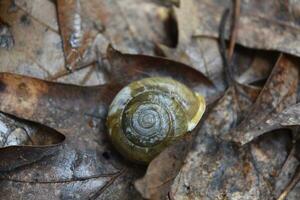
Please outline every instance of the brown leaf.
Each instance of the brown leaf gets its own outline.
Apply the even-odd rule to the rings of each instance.
[[[221,134],[222,128],[229,128],[231,123],[236,123],[235,121],[240,119],[231,116],[222,111],[230,109],[231,107],[233,116],[239,115],[239,118],[254,100],[258,94],[259,89],[253,87],[249,87],[241,85],[237,85],[236,88],[233,87],[229,89],[225,96],[216,103],[216,107],[212,108],[207,117],[204,117],[202,125],[199,125],[198,128],[201,126],[201,130],[197,129],[195,131],[191,136],[170,147],[165,150],[151,162],[144,177],[136,182],[135,185],[138,190],[143,196],[144,198],[155,199],[163,199],[170,191],[171,184],[176,185],[177,183],[173,183],[175,177],[180,177],[184,173],[181,168],[183,164],[183,169],[189,165],[190,160],[194,164],[202,161],[203,160],[185,158],[190,149],[190,145],[194,142],[196,133],[196,139],[202,135],[207,133],[212,136],[214,132],[206,132],[214,130]],[[210,139],[204,140],[210,144],[207,145],[212,147],[216,144],[209,143]],[[201,168],[194,171],[188,171],[191,173],[198,173],[195,171],[202,170]],[[195,151],[195,144],[191,151]],[[195,193],[199,188],[195,188]],[[205,136],[209,138],[211,136]],[[168,194],[172,196],[172,193]]]
[[[162,58],[143,55],[124,54],[114,49],[110,45],[107,50],[107,56],[111,65],[110,76],[113,81],[121,83],[125,85],[135,80],[148,77],[159,76],[165,76],[170,77],[182,82],[194,90],[200,93],[205,96],[208,96],[215,92],[215,88],[211,81],[207,78],[200,72],[192,68],[187,65],[174,61]]]
[[[28,125],[21,123],[17,123],[15,119],[6,116],[0,113],[0,151],[0,171],[9,171],[21,166],[23,166],[40,160],[46,156],[52,155],[53,153],[57,152],[65,139],[63,135],[52,129],[39,125],[27,122]]]
[[[274,65],[276,61],[274,58],[276,58],[277,54],[275,55],[269,52],[257,51],[254,58],[248,69],[243,72],[240,76],[236,78],[239,83],[247,84],[251,84],[263,81],[267,79],[271,72]],[[244,63],[246,59],[242,58],[242,62]]]
[[[176,48],[170,48],[166,46],[162,45],[158,45],[159,48],[166,57],[173,60],[184,63],[192,67],[206,75],[209,79],[213,81],[217,88],[222,91],[226,88],[223,77],[223,66],[221,56],[219,52],[218,44],[217,40],[210,38],[196,38],[192,37],[197,26],[200,22],[200,18],[197,17],[196,5],[198,2],[194,0],[186,0],[181,3],[179,8],[173,7],[174,14],[177,22],[178,30],[178,43]]]
[[[89,55],[85,55],[88,47],[90,47],[96,36],[97,31],[89,27],[83,30],[83,22],[84,16],[81,12],[81,4],[79,0],[62,0],[57,2],[57,8],[59,23],[60,30],[63,40],[63,45],[66,62],[67,68],[72,69],[81,62],[84,56],[86,57]],[[85,63],[93,61],[94,57],[92,56],[89,61],[85,61]]]
[[[29,181],[20,179],[16,179],[8,178],[4,176],[0,176],[1,185],[0,188],[5,193],[2,193],[2,198],[7,199],[19,199],[25,197],[31,198],[34,194],[34,198],[43,199],[96,199],[100,193],[112,184],[115,179],[124,174],[124,170],[113,174],[88,176],[83,178],[72,178],[68,180],[52,181],[54,180],[43,181],[39,181],[35,180]],[[24,191],[18,187],[23,187],[30,192],[24,195]]]
[[[277,0],[265,1],[251,1],[241,0],[241,12],[239,20],[237,43],[252,48],[272,50],[277,50],[299,56],[300,54],[299,43],[300,39],[299,28],[299,23],[296,18],[299,17],[299,1],[292,2],[276,1]],[[195,31],[194,36],[199,36],[218,37],[219,33],[219,25],[222,14],[226,8],[230,7],[229,3],[223,1],[217,0],[212,1],[208,0],[202,0],[194,6],[197,6],[197,17],[202,20]],[[229,34],[229,30],[227,30],[227,37]]]
[[[56,72],[64,63],[63,52],[61,46],[61,42],[59,34],[55,30],[51,28],[49,23],[45,21],[42,22],[30,15],[30,13],[34,13],[38,10],[35,6],[39,7],[42,6],[38,3],[34,5],[34,1],[26,1],[27,6],[25,8],[24,3],[19,0],[14,4],[9,0],[5,0],[0,2],[0,18],[2,18],[9,27],[14,44],[12,48],[8,50],[1,50],[0,57],[0,72],[6,72],[19,73],[19,74],[35,76],[35,77],[44,78],[51,74]],[[54,11],[49,8],[55,8],[52,2],[46,1],[43,5],[43,19],[56,19]],[[32,12],[27,13],[27,10]],[[38,14],[33,16],[40,16]]]
[[[275,192],[277,197],[281,196],[281,198],[288,196],[289,194],[292,196],[294,192],[296,198],[294,199],[297,199],[297,195],[300,193],[297,194],[297,187],[296,189],[291,191],[290,187],[287,191],[286,189],[293,180],[293,175],[296,175],[297,171],[297,166],[299,169],[300,163],[299,156],[299,147],[300,141],[299,141],[295,143],[294,144],[283,166],[282,167],[280,172],[276,178],[275,176]]]
[[[1,73],[0,76],[0,102],[1,100],[0,110],[7,113],[29,120],[41,123],[62,131],[64,133],[71,133],[76,130],[77,124],[72,118],[78,115],[82,118],[93,118],[104,119],[106,114],[107,108],[112,99],[122,86],[118,85],[107,85],[91,87],[82,87],[73,85],[61,84],[57,84],[50,82],[43,81],[38,79],[13,74]]]
[[[291,56],[283,55],[279,57],[279,58],[269,78],[260,94],[255,103],[249,111],[248,115],[239,125],[228,137],[239,143],[244,144],[250,141],[264,132],[263,127],[267,120],[274,117],[279,113],[296,102],[296,96],[298,81],[298,67],[297,60]]]
[[[74,0],[70,1],[58,1],[57,6],[60,29],[63,41],[66,63],[69,68],[76,69],[83,66],[87,67],[91,63],[96,61],[105,59],[105,54],[106,46],[110,43],[125,51],[133,53],[141,53],[154,54],[154,46],[153,41],[165,43],[170,43],[165,30],[165,22],[168,18],[168,9],[162,6],[144,0],[137,2],[131,0],[117,1],[87,1]],[[68,74],[66,70],[61,71]],[[55,77],[61,73],[60,71]]]
[[[229,88],[225,94],[209,112],[198,134],[195,139],[194,144],[191,150],[188,154],[184,164],[174,182],[170,194],[174,199],[182,199],[186,198],[193,199],[198,198],[221,199],[225,198],[234,199],[260,199],[260,195],[269,197],[271,192],[267,183],[257,171],[255,163],[253,161],[248,147],[244,147],[240,148],[232,143],[221,140],[220,137],[224,135],[242,119],[244,114],[247,112],[259,93],[258,89],[241,85],[237,85]]]
[[[135,186],[142,196],[147,199],[157,199],[157,200],[166,198],[166,197],[175,178],[180,170],[182,166],[189,149],[192,142],[193,136],[189,135],[168,148],[167,148],[149,164],[147,171],[144,177],[140,179],[135,182]]]
[[[55,5],[53,2],[49,1],[30,0],[14,0],[11,6],[13,7],[17,7],[14,9],[20,9],[27,13],[34,19],[38,21],[48,27],[52,30],[56,32],[58,32],[58,26]]]
[[[10,74],[1,73],[0,78],[1,86],[0,97],[1,101],[0,108],[4,112],[47,125],[63,133],[66,137],[65,141],[57,152],[52,156],[40,160],[29,165],[22,165],[25,163],[16,163],[24,166],[7,173],[1,173],[4,177],[0,183],[0,189],[2,194],[5,190],[6,199],[12,199],[17,196],[26,193],[26,198],[30,196],[29,191],[32,191],[42,199],[49,199],[43,191],[48,190],[50,196],[56,192],[58,196],[72,195],[74,191],[84,191],[78,185],[86,184],[91,190],[86,189],[86,192],[82,192],[83,198],[94,193],[98,196],[104,192],[100,189],[107,184],[102,181],[109,180],[114,176],[111,174],[119,173],[124,166],[123,162],[119,155],[112,150],[106,137],[104,124],[108,105],[116,92],[117,88],[111,85],[107,85],[87,88],[71,85],[59,84],[48,82],[33,78]],[[51,146],[42,148],[36,147],[25,148],[13,147],[18,150],[23,149],[19,153],[35,153],[27,163],[40,159],[43,155],[53,153]],[[14,189],[8,191],[6,187],[9,184],[13,188],[18,188],[21,184],[22,188],[18,193]],[[123,182],[123,187],[118,189],[126,190],[129,186],[127,182]],[[0,154],[5,157],[11,154]],[[12,191],[16,196],[10,195]],[[109,185],[113,184],[114,179]],[[129,177],[134,176],[131,173]],[[27,154],[23,154],[28,158]]]

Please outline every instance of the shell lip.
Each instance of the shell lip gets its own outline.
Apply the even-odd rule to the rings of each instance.
[[[196,98],[197,98],[199,103],[199,107],[196,113],[193,117],[188,123],[188,131],[192,131],[197,125],[202,117],[205,111],[206,107],[205,98],[201,95],[195,92]]]

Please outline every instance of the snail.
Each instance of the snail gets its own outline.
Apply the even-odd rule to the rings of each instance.
[[[200,120],[205,110],[205,100],[203,96],[191,90],[183,84],[171,78],[161,77],[153,77],[151,78],[145,78],[131,83],[125,87],[116,95],[109,108],[107,122],[108,134],[115,148],[126,158],[137,163],[147,164],[166,147],[183,137],[194,129]]]

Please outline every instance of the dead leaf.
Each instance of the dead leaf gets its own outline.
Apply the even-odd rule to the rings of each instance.
[[[282,198],[288,196],[293,196],[294,194],[296,199],[298,194],[295,195],[297,192],[297,187],[294,191],[289,189],[290,190],[286,190],[286,189],[293,180],[293,175],[297,174],[297,166],[299,169],[300,163],[299,158],[297,158],[300,151],[296,148],[299,148],[299,141],[295,143],[294,144],[280,172],[277,177],[275,177],[276,182],[275,187],[276,196],[278,197],[281,196]],[[290,198],[293,199],[293,197]]]
[[[178,28],[178,43],[176,48],[170,48],[164,45],[159,45],[159,47],[162,52],[167,58],[175,60],[184,63],[193,67],[204,74],[213,81],[216,86],[220,91],[224,90],[226,86],[225,86],[222,60],[219,51],[218,44],[217,40],[210,38],[196,38],[192,37],[195,29],[200,22],[200,18],[197,18],[197,12],[196,7],[197,1],[193,0],[186,0],[181,3],[179,8],[173,7],[174,16],[176,19]]]
[[[148,77],[159,76],[165,76],[170,77],[176,79],[185,84],[194,90],[198,92],[207,97],[217,92],[212,82],[207,78],[200,72],[192,68],[187,65],[174,61],[163,58],[143,55],[122,54],[122,53],[116,50],[110,45],[107,50],[107,56],[109,60],[111,65],[110,76],[113,82],[121,83],[125,85],[135,80]]]
[[[249,152],[249,147],[240,148],[232,143],[221,140],[220,137],[224,135],[240,121],[253,103],[259,93],[258,89],[240,85],[236,85],[237,89],[233,87],[228,89],[226,93],[216,104],[209,113],[198,134],[195,139],[194,144],[191,150],[188,154],[184,165],[173,183],[170,195],[175,199],[186,199],[184,198],[195,199],[199,198],[222,199],[226,198],[233,199],[260,199],[260,196],[271,196],[271,191],[267,183],[257,171],[255,162],[253,162],[253,158]]]
[[[299,1],[293,2],[275,1],[275,0],[263,2],[259,1],[251,1],[241,0],[241,12],[239,21],[239,25],[237,43],[247,47],[261,49],[282,51],[296,56],[300,56],[299,41],[299,24],[297,20],[299,16]],[[194,6],[197,6],[197,17],[202,20],[194,31],[194,36],[199,36],[218,37],[220,20],[224,10],[230,6],[228,2],[217,0],[212,1],[208,0],[202,0]],[[227,37],[229,34],[229,30],[227,30]]]
[[[166,198],[169,192],[171,186],[174,180],[183,164],[185,158],[189,150],[193,137],[189,134],[188,137],[184,138],[173,145],[167,148],[149,164],[147,171],[143,178],[139,179],[140,180],[135,181],[135,187],[144,198],[149,199],[157,199],[157,200]]]
[[[14,119],[4,115],[5,114],[0,114],[0,171],[10,171],[18,167],[26,165],[40,160],[46,156],[49,156],[57,152],[65,139],[63,135],[52,129],[47,128],[43,126],[27,122],[27,124],[19,122],[19,123]]]
[[[297,61],[292,57],[285,55],[279,56],[279,58],[269,78],[260,94],[255,103],[250,110],[248,115],[230,135],[227,135],[235,141],[244,144],[251,141],[254,138],[260,135],[264,131],[262,126],[267,123],[267,120],[274,117],[285,109],[295,103],[296,103],[296,96],[298,81],[298,70]]]
[[[258,51],[255,55],[253,60],[249,68],[244,71],[240,76],[236,77],[236,78],[239,83],[248,84],[253,84],[266,80],[270,74],[272,69],[275,64],[276,60],[274,58],[278,57],[277,56],[269,52],[264,52]],[[245,59],[243,57],[242,62],[245,62]]]
[[[111,43],[122,50],[133,53],[146,53],[152,55],[154,54],[154,48],[153,41],[169,43],[169,39],[166,34],[164,24],[168,17],[168,9],[162,6],[144,1],[136,2],[131,0],[117,1],[87,1],[74,0],[70,1],[59,1],[57,5],[61,35],[63,39],[64,50],[67,67],[71,69],[81,68],[81,66],[88,66],[95,61],[105,59],[106,46]],[[57,73],[54,77],[58,75]]]
[[[17,1],[18,6],[9,0],[5,0],[0,2],[0,17],[9,27],[14,44],[12,48],[9,51],[5,49],[0,49],[0,72],[8,72],[17,73],[25,75],[29,75],[41,78],[44,78],[57,71],[64,63],[63,53],[61,45],[61,40],[59,35],[55,30],[51,28],[48,22],[44,23],[35,18],[30,16],[25,10],[25,6],[21,1]],[[53,11],[49,10],[43,11],[43,16],[48,19],[56,18]],[[32,3],[35,1],[26,1],[27,9],[34,13],[36,9],[34,9]],[[49,8],[54,3],[48,2],[42,5],[46,8]],[[29,9],[30,6],[33,9]]]

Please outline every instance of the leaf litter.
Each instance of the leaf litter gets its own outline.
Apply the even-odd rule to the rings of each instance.
[[[5,113],[0,115],[1,160],[0,165],[0,191],[5,199],[33,198],[44,199],[251,199],[299,199],[299,193],[299,110],[297,102],[298,78],[297,38],[297,2],[240,2],[240,16],[235,4],[236,21],[233,29],[225,25],[225,37],[230,39],[229,55],[232,83],[225,82],[226,68],[223,63],[217,40],[221,16],[225,8],[230,6],[230,1],[195,1],[191,0],[155,2],[143,1],[138,4],[130,0],[120,2],[110,1],[44,1],[12,1],[6,0],[1,2],[0,17],[4,30],[1,41],[6,42],[4,48],[0,49],[1,71],[18,73],[26,76],[4,73],[0,75],[0,110]],[[208,109],[202,121],[190,136],[169,147],[151,162],[147,169],[124,160],[111,146],[106,134],[105,119],[108,107],[113,97],[123,86],[136,79],[157,75],[170,76],[185,83],[194,90],[204,94],[209,103]],[[28,76],[84,85],[99,85],[86,87],[45,81]],[[274,63],[278,53],[249,48],[284,51]],[[237,31],[235,36],[229,37],[232,30]],[[116,48],[106,48],[110,42]],[[174,48],[174,38],[177,34],[177,43]],[[168,58],[152,57],[157,54]]]

